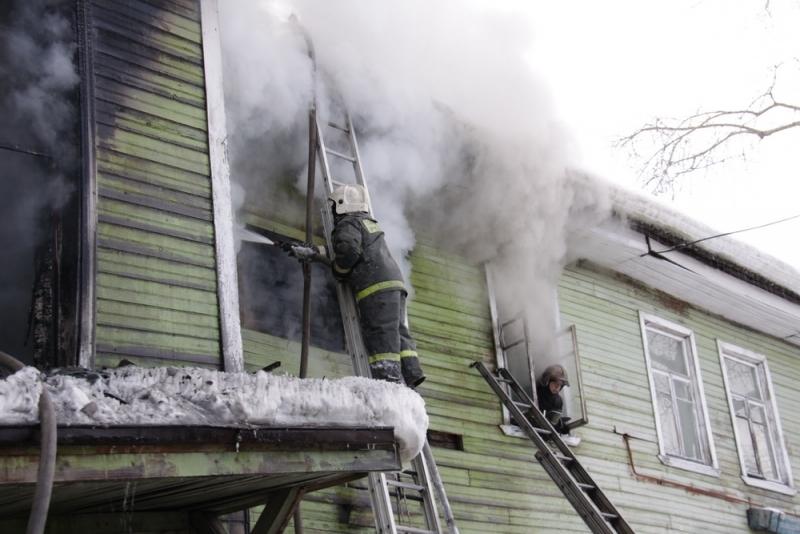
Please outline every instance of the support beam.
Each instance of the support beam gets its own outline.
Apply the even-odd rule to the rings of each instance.
[[[303,488],[299,487],[293,487],[291,488],[279,490],[270,494],[265,507],[258,521],[252,530],[250,534],[277,534],[282,533],[293,514],[303,494]]]

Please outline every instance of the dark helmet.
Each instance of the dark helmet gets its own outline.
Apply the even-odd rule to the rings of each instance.
[[[558,364],[554,364],[547,367],[541,376],[540,381],[541,385],[546,386],[552,381],[557,381],[563,386],[569,386],[568,376],[564,367]]]

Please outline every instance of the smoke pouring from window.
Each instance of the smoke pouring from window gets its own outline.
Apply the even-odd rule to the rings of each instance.
[[[28,361],[35,344],[55,342],[36,338],[45,334],[35,329],[28,336],[28,323],[37,320],[31,312],[33,285],[37,285],[40,302],[34,303],[40,308],[48,306],[45,294],[55,289],[42,286],[41,281],[50,277],[50,284],[55,264],[47,256],[55,257],[50,229],[54,214],[65,205],[72,191],[63,173],[75,162],[78,147],[73,136],[78,114],[71,101],[79,79],[74,67],[75,37],[72,21],[74,3],[39,0],[19,0],[5,3],[0,9],[0,141],[0,150],[0,211],[3,215],[3,223],[0,227],[0,243],[6,258],[0,277],[0,309],[4,310],[0,331],[0,348]],[[35,156],[17,149],[48,155]]]
[[[220,4],[227,104],[234,176],[248,197],[303,194],[307,148],[307,114],[311,97],[311,67],[303,38],[287,19],[293,12],[312,37],[317,57],[319,110],[325,116],[339,93],[348,105],[360,136],[360,147],[376,213],[396,257],[403,259],[414,246],[416,233],[434,238],[438,245],[461,253],[474,262],[492,261],[497,268],[499,301],[504,310],[526,310],[531,321],[533,341],[549,342],[555,325],[555,283],[568,256],[571,235],[595,224],[610,213],[610,202],[602,184],[571,170],[571,140],[554,115],[551,100],[525,58],[535,44],[523,12],[514,2],[409,0],[389,2],[299,0],[291,3],[263,0],[259,2],[227,1]],[[295,188],[275,187],[288,178]]]

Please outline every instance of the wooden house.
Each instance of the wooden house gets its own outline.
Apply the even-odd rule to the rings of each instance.
[[[794,441],[800,437],[800,396],[793,380],[800,377],[800,274],[725,238],[688,244],[709,235],[708,230],[659,208],[633,203],[622,194],[613,219],[587,233],[577,248],[579,259],[564,268],[557,289],[559,360],[572,374],[567,393],[578,457],[637,532],[797,532],[799,510],[792,467],[800,460]],[[56,343],[36,361],[43,366],[115,367],[122,358],[141,366],[204,366],[232,372],[253,371],[280,360],[279,372],[298,373],[300,295],[287,290],[300,275],[296,263],[275,250],[246,243],[235,251],[216,0],[80,0],[63,3],[75,15],[81,80],[77,89],[81,158],[74,170],[77,199],[66,214],[64,255]],[[374,529],[363,477],[368,470],[397,470],[400,458],[390,429],[264,429],[251,437],[235,429],[62,428],[48,533],[210,533],[211,517],[247,509],[224,527],[237,534],[257,525],[262,533],[285,520],[299,496],[305,533],[368,532]],[[422,232],[410,257],[414,295],[407,312],[429,378],[420,388],[430,419],[429,438],[461,533],[586,532],[585,525],[536,461],[530,442],[516,431],[496,396],[470,364],[475,361],[512,368],[532,385],[546,361],[526,350],[503,350],[513,317],[495,302],[491,265],[473,265],[455,252],[444,250]],[[0,428],[0,532],[22,532],[37,472],[36,428]],[[344,350],[331,283],[323,269],[315,273],[315,302],[309,377],[347,376],[353,370]],[[303,240],[303,222],[290,207],[303,203],[300,194],[289,190],[245,211],[248,228],[274,238]]]

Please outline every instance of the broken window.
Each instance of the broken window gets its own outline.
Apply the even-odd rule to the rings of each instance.
[[[0,231],[0,244],[5,260],[0,275],[0,349],[27,363],[43,367],[74,364],[77,350],[76,317],[78,273],[79,214],[78,210],[80,142],[78,92],[79,80],[76,63],[75,1],[16,0],[4,3],[0,9],[0,117],[0,211],[4,217]]]
[[[718,346],[725,384],[743,476],[745,482],[776,490],[759,482],[770,482],[789,487],[792,480],[788,458],[783,442],[781,428],[769,373],[765,357],[730,344],[720,342]]]
[[[238,256],[241,319],[243,327],[294,341],[300,341],[302,336],[302,318],[303,278],[301,264],[278,247],[244,241]],[[344,334],[334,282],[329,267],[316,263],[311,265],[311,345],[337,352],[345,352]],[[269,238],[280,241],[291,241],[291,239],[270,233]]]
[[[717,464],[703,392],[699,366],[692,332],[681,326],[656,317],[641,314],[641,324],[644,341],[646,359],[656,419],[656,427],[662,461],[670,465],[692,469],[708,466],[716,469]]]

